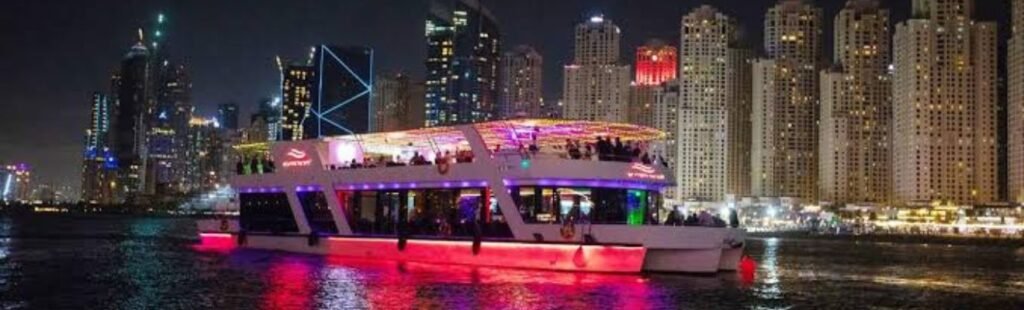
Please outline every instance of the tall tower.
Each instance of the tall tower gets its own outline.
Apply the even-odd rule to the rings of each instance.
[[[286,67],[283,71],[282,87],[281,118],[281,140],[288,141],[302,140],[304,136],[302,122],[309,116],[309,110],[312,105],[312,96],[314,89],[315,71],[313,67],[302,65],[293,65]]]
[[[344,47],[320,45],[316,52],[314,89],[307,115],[302,123],[304,140],[331,136],[367,133],[371,131],[373,119],[372,102],[373,89],[374,51],[369,47],[349,46]]]
[[[636,55],[636,71],[634,80],[630,88],[630,96],[628,110],[628,121],[633,124],[648,126],[654,126],[654,114],[653,107],[655,103],[657,89],[662,84],[676,79],[678,66],[677,58],[678,54],[675,47],[667,45],[662,41],[657,39],[648,41],[645,45],[638,48]]]
[[[621,30],[610,20],[598,15],[578,25],[575,31],[575,57],[572,64],[564,67],[564,117],[571,119],[619,122],[628,122],[628,107],[630,83],[630,65],[619,65]]]
[[[821,100],[819,150],[819,188],[821,200],[838,204],[849,203],[886,203],[891,187],[890,153],[891,85],[888,69],[890,58],[889,10],[881,8],[878,0],[850,0],[835,18],[834,67],[821,73]]]
[[[1008,89],[1008,141],[1009,145],[1008,162],[1009,166],[1008,185],[1008,191],[1009,199],[1018,203],[1024,203],[1024,1],[1018,0],[1012,0],[1012,33],[1008,49],[1008,78],[1009,82]]]
[[[734,154],[732,146],[746,143],[746,139],[732,141],[745,135],[732,135],[733,131],[744,129],[731,126],[733,119],[741,113],[730,113],[735,109],[744,109],[743,104],[750,102],[734,96],[742,91],[739,74],[747,70],[747,63],[740,53],[734,52],[737,30],[736,21],[710,6],[702,6],[683,16],[681,26],[680,97],[677,136],[676,178],[680,199],[703,201],[722,201],[730,191],[731,168],[730,159],[734,157],[740,158],[743,154]]]
[[[477,0],[449,0],[450,5],[445,5],[436,0],[431,2],[431,8],[426,21],[427,61],[425,122],[428,127],[486,121],[495,118],[497,114],[498,72],[500,55],[500,34],[496,18]]]
[[[893,93],[894,104],[893,135],[893,171],[896,203],[907,204],[926,204],[936,202],[960,204],[975,204],[995,201],[998,195],[997,178],[996,86],[997,72],[997,40],[995,23],[973,21],[974,2],[970,0],[918,0],[913,3],[914,17],[897,25],[894,38],[895,71]]]
[[[144,184],[146,145],[146,127],[147,103],[150,92],[150,56],[149,51],[143,43],[139,42],[123,57],[119,74],[116,80],[117,91],[112,124],[112,146],[118,167],[118,200],[130,200],[142,192]]]
[[[224,129],[233,131],[239,129],[239,108],[238,103],[225,103],[218,105],[217,117],[216,119],[219,126]]]
[[[756,61],[753,67],[753,106],[752,189],[754,195],[768,197],[786,197],[814,201],[817,195],[818,85],[822,26],[822,10],[803,0],[780,0],[778,4],[768,10],[765,20],[765,48],[768,58]]]
[[[500,117],[504,119],[523,117],[543,117],[542,104],[542,92],[543,58],[533,47],[522,45],[517,47],[512,51],[506,53],[501,61],[501,75],[498,101],[500,109]]]
[[[91,98],[91,121],[86,133],[82,172],[81,189],[81,200],[88,203],[109,204],[114,202],[112,182],[116,182],[116,169],[109,146],[109,134],[111,119],[111,114],[110,102],[107,96],[99,92],[94,92]],[[4,180],[0,179],[0,184]]]
[[[424,91],[423,83],[404,73],[392,73],[388,74],[377,74],[374,86],[374,109],[376,118],[374,132],[387,132],[422,128],[424,124],[424,113],[423,109]]]

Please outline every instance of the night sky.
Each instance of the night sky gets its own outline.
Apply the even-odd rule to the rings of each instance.
[[[243,126],[260,98],[271,96],[279,86],[274,57],[302,58],[313,44],[366,45],[377,49],[378,70],[407,72],[422,78],[425,57],[424,26],[427,5],[425,0],[196,0],[154,1],[8,0],[0,12],[0,93],[5,95],[0,101],[0,163],[28,163],[36,169],[34,181],[79,187],[83,134],[89,120],[90,95],[94,91],[108,92],[110,75],[117,69],[121,57],[134,42],[137,27],[150,25],[159,11],[168,15],[167,48],[172,58],[187,63],[193,82],[193,100],[201,115],[212,116],[218,103],[235,102],[241,104]],[[503,49],[508,50],[519,44],[534,45],[545,58],[545,93],[547,100],[557,100],[561,91],[561,66],[571,59],[573,25],[595,13],[603,13],[623,29],[624,56],[629,57],[636,46],[653,37],[677,44],[680,18],[686,12],[706,2],[741,21],[751,46],[761,47],[763,14],[776,0],[482,0],[497,17],[504,37]],[[1001,36],[1009,30],[1006,2],[1001,0],[980,0],[979,19],[1000,21]],[[825,10],[826,56],[831,49],[831,20],[846,0],[817,0]],[[894,10],[894,21],[906,20],[911,0],[882,0],[884,4]]]

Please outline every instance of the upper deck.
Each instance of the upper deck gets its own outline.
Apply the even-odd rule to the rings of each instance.
[[[658,159],[663,155],[662,142],[666,134],[656,129],[641,126],[600,122],[536,119],[522,119],[406,131],[343,136],[312,140],[275,143],[263,146],[267,151],[264,159],[249,155],[247,166],[261,161],[267,172],[261,173],[254,167],[234,178],[231,182],[242,191],[280,187],[331,186],[338,189],[434,188],[481,186],[500,180],[506,185],[546,185],[628,188],[659,190],[674,183],[672,176]],[[624,154],[607,154],[610,150],[600,151],[596,144],[599,137],[619,140],[630,150]]]

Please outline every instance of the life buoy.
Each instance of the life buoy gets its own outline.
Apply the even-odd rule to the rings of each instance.
[[[221,232],[226,232],[231,228],[227,219],[221,219],[220,223],[220,227],[219,227]]]
[[[438,162],[437,167],[438,172],[442,175],[446,175],[449,172],[450,168],[450,163],[446,160],[442,160]]]
[[[561,227],[560,232],[561,236],[566,240],[571,240],[574,238],[575,234],[575,228],[573,223],[571,222],[567,222]]]

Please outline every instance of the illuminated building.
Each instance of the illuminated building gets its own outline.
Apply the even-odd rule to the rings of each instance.
[[[234,103],[225,103],[219,105],[218,108],[217,121],[222,129],[234,131],[239,129],[239,108],[238,104]]]
[[[997,28],[994,22],[980,22],[973,20],[974,4],[973,0],[918,0],[913,3],[913,18],[897,24],[894,38],[895,72],[893,79],[893,181],[896,203],[903,205],[926,204],[936,201],[951,202],[957,204],[979,204],[998,200],[996,111],[997,93]]]
[[[111,146],[117,161],[119,169],[117,181],[119,201],[131,199],[142,191],[145,168],[145,161],[142,157],[145,153],[146,127],[144,122],[147,110],[147,100],[150,96],[149,67],[149,51],[144,44],[140,42],[133,46],[123,59],[121,63],[121,68],[116,80],[117,88],[117,99],[111,124],[112,142]]]
[[[575,31],[575,56],[572,64],[564,67],[564,117],[568,119],[618,122],[627,122],[629,117],[630,65],[619,65],[621,31],[612,21],[597,14],[584,22],[577,25]]]
[[[81,200],[88,203],[107,204],[113,203],[117,172],[117,166],[116,161],[109,147],[109,131],[111,119],[110,101],[104,94],[96,92],[92,95],[91,106],[91,116],[90,125],[86,132],[82,171]],[[0,183],[4,182],[0,177]]]
[[[749,174],[743,164],[749,155],[744,149],[749,144],[749,128],[745,125],[748,119],[743,113],[749,111],[749,99],[744,95],[749,93],[749,66],[744,49],[737,48],[737,26],[734,20],[710,6],[702,6],[682,17],[679,84],[680,92],[675,165],[679,200],[710,202],[724,201],[727,195],[744,195],[742,184]]]
[[[677,49],[659,40],[651,40],[645,45],[638,48],[636,58],[636,70],[635,83],[638,85],[653,86],[657,86],[663,83],[677,78]]]
[[[786,197],[813,201],[817,195],[818,113],[819,73],[819,60],[821,52],[822,10],[803,0],[782,0],[767,12],[765,20],[765,48],[768,58],[755,61],[753,68],[752,159],[752,195],[764,197]]]
[[[339,135],[366,133],[371,131],[373,119],[372,103],[374,76],[373,78],[374,52],[372,48],[351,46],[343,47],[321,45],[316,49],[314,68],[313,92],[307,114],[302,123],[302,138],[311,139]]]
[[[540,117],[544,114],[543,109],[542,79],[543,75],[543,58],[533,47],[522,45],[511,51],[506,53],[501,60],[500,79],[501,86],[498,96],[498,104],[501,118],[506,119],[528,117]]]
[[[500,53],[500,34],[496,19],[478,0],[451,0],[447,1],[431,1],[430,10],[426,20],[425,35],[427,43],[425,125],[428,127],[486,121],[495,118],[497,112],[497,99],[498,87],[497,82]]]
[[[666,133],[666,137],[662,145],[655,145],[655,149],[652,155],[659,157],[667,163],[673,176],[678,175],[676,162],[678,149],[677,143],[678,127],[678,117],[680,98],[680,85],[677,79],[672,81],[668,81],[655,88],[654,94],[653,115],[652,121],[653,127]],[[665,198],[669,200],[677,199],[678,195],[678,186],[666,187]]]
[[[0,202],[8,203],[23,202],[27,202],[31,200],[32,189],[31,188],[31,170],[29,166],[25,164],[18,164],[14,165],[0,165]]]
[[[1009,82],[1008,91],[1008,141],[1009,145],[1008,160],[1008,191],[1009,199],[1018,203],[1024,203],[1024,27],[1024,4],[1020,1],[1012,1],[1012,34],[1008,46],[1008,78]]]
[[[291,125],[295,124],[290,122],[296,119],[287,117],[283,113],[288,107],[282,104],[280,98],[265,98],[260,101],[258,111],[250,116],[250,126],[243,130],[243,140],[255,142],[272,141],[276,141],[279,133],[282,139],[293,140],[301,140],[301,119],[297,120],[298,124],[296,127],[290,127],[298,130],[286,130],[286,124]]]
[[[189,122],[192,116],[193,108],[191,101],[191,82],[183,65],[172,64],[166,60],[158,65],[158,78],[155,88],[155,106],[149,114],[148,125],[148,157],[146,178],[147,193],[165,195],[186,193],[189,186],[186,174],[187,157],[185,153],[186,141],[188,136]]]
[[[228,159],[227,148],[219,122],[214,119],[205,119],[193,116],[190,121],[186,146],[183,150],[187,156],[186,183],[190,192],[206,192],[214,189],[217,185],[225,182],[227,175],[224,170],[225,165],[224,161]]]
[[[891,86],[889,73],[890,53],[889,10],[880,8],[878,0],[850,0],[835,18],[835,28],[834,67],[821,73],[819,157],[819,192],[821,200],[837,204],[856,203],[886,203],[891,188],[890,153]]]
[[[393,131],[422,128],[424,124],[424,85],[406,74],[400,73],[393,74],[380,74],[376,76],[375,90],[373,98],[375,115],[374,132]]]
[[[284,71],[284,76],[282,88],[281,140],[288,141],[299,140],[303,140],[303,128],[302,123],[308,117],[309,109],[312,104],[312,96],[315,86],[315,72],[313,67],[297,65],[293,65],[287,67]]]

